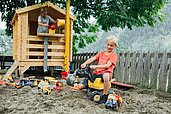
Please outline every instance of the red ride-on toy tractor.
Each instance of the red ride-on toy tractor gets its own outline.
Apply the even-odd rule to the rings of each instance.
[[[76,71],[72,74],[68,74],[68,76],[66,78],[66,83],[69,85],[74,86],[75,81],[77,80],[77,83],[80,83],[80,79],[77,79],[76,77],[88,79],[88,86],[86,91],[87,95],[88,96],[90,100],[95,101],[97,103],[99,103],[102,97],[102,91],[104,88],[104,84],[102,80],[103,79],[98,77],[96,78],[92,75],[90,67],[86,66],[88,67],[83,68],[85,69],[80,69],[74,70]],[[110,91],[107,93],[111,93]]]

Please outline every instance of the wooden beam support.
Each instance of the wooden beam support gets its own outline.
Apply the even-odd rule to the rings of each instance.
[[[22,66],[20,70],[20,75],[23,75],[26,70],[30,67],[30,64],[26,64],[23,68]]]
[[[3,80],[7,77],[5,76],[10,76],[19,65],[19,62],[18,61],[14,61],[13,65],[9,68],[11,69],[8,69],[8,70],[5,75],[4,74]]]

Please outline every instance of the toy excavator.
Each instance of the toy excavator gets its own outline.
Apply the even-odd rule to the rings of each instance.
[[[76,71],[72,74],[68,74],[68,77],[67,75],[66,80],[67,84],[75,87],[78,85],[76,84],[80,82],[78,78],[78,77],[81,78],[87,78],[88,80],[88,87],[86,91],[87,92],[87,96],[88,96],[90,100],[97,102],[97,103],[100,102],[100,101],[102,97],[102,91],[104,88],[104,84],[102,80],[102,78],[96,78],[92,75],[90,67],[86,66],[84,69],[80,69],[74,70]]]

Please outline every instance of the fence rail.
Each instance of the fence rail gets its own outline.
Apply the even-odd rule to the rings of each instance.
[[[119,60],[117,64],[116,68],[114,71],[114,75],[116,79],[120,82],[131,84],[148,88],[150,88],[158,90],[167,92],[171,92],[171,54],[170,52],[166,52],[160,53],[162,52],[149,53],[151,52],[146,53],[132,52],[129,52],[125,53],[118,53]],[[76,54],[73,56],[72,67],[74,69],[79,68],[79,67],[84,61],[93,56],[97,53],[96,52],[94,53],[80,53]]]
[[[12,65],[14,61],[12,56],[0,56],[0,70],[7,69],[11,66],[12,66]]]

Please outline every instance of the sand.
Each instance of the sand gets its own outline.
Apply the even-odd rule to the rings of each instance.
[[[38,94],[37,88],[32,88],[28,86],[24,87],[20,89],[12,88],[8,88],[0,86],[0,114],[171,114],[171,94],[167,94],[163,92],[159,92],[154,90],[138,89],[133,89],[125,91],[119,89],[113,88],[113,90],[122,96],[123,100],[123,103],[118,112],[110,109],[106,109],[104,105],[104,104],[97,105],[97,104],[92,101],[90,101],[84,92],[79,91],[75,92],[71,92],[68,87],[64,86],[62,91],[52,91],[52,93],[48,95],[42,94],[44,93]]]

